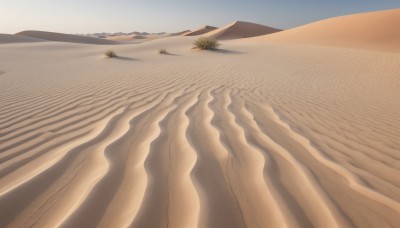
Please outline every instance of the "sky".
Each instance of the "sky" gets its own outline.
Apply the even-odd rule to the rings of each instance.
[[[202,0],[198,1],[190,0],[0,0],[0,33],[14,33],[25,30],[36,30],[79,34],[101,32],[131,32],[135,31],[156,32],[177,32],[189,29],[195,29],[204,25],[223,26],[234,21],[247,21],[283,29],[291,28],[319,20],[342,15],[386,9],[400,8],[400,0]]]

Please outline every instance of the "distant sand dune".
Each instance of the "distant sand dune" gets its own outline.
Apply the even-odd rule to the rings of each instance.
[[[251,39],[221,41],[224,51],[195,51],[190,48],[197,37],[175,36],[142,43],[112,46],[122,58],[103,58],[104,46],[49,42],[0,45],[0,227],[208,227],[212,228],[279,227],[380,227],[400,227],[400,54],[348,48],[268,42],[255,42]],[[166,47],[173,55],[160,55],[155,52],[160,47]]]
[[[119,36],[109,36],[108,35],[107,40],[120,41],[128,41],[139,40],[146,39],[146,36],[140,35],[123,35]]]
[[[166,34],[157,34],[139,35],[135,34],[131,35],[110,36],[107,37],[107,40],[117,41],[128,42],[134,41],[137,42],[145,42],[158,39],[164,38],[176,35],[172,34],[164,33]]]
[[[23,43],[40,42],[45,41],[45,40],[37,38],[28,37],[20,35],[4,34],[0,34],[0,44],[15,43]]]
[[[41,39],[49,41],[68,42],[73,43],[96,44],[100,44],[104,45],[117,44],[117,42],[112,41],[104,39],[74,35],[58,33],[51,32],[35,31],[25,31],[15,34],[17,35],[34,38]]]
[[[276,42],[286,42],[312,44],[347,47],[362,48],[385,51],[400,52],[400,9],[365,13],[338,17],[313,23],[289,30],[261,37],[254,38],[254,40],[260,40]]]
[[[248,22],[236,21],[224,27],[217,29],[216,29],[205,34],[203,35],[207,36],[222,40],[244,38],[264,35],[274,33],[282,30]]]
[[[184,35],[184,34],[192,32],[191,30],[185,30],[183,31],[174,33],[172,34],[177,36],[180,35]]]

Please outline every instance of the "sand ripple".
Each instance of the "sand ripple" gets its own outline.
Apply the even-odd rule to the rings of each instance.
[[[25,74],[10,63],[5,65],[4,84],[0,84],[1,93],[0,128],[0,227],[292,227],[400,227],[400,146],[398,86],[400,58],[389,54],[319,47],[269,45],[262,52],[254,43],[244,47],[233,42],[226,46],[248,54],[209,54],[189,53],[184,57],[151,57],[146,53],[141,57],[150,59],[142,62],[105,61],[87,57],[94,49],[86,46],[85,55],[70,63],[84,79],[72,76],[74,71],[62,71],[56,66],[38,70],[37,78],[47,77],[42,83],[23,84]],[[50,81],[52,74],[61,74],[58,83]],[[96,68],[79,68],[81,61]]]

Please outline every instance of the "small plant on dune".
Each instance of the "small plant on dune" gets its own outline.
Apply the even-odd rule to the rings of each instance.
[[[159,54],[168,54],[168,53],[167,49],[161,48],[158,50]]]
[[[214,38],[206,37],[200,37],[194,42],[194,46],[199,49],[204,50],[215,50],[220,44]]]
[[[117,57],[117,55],[113,50],[109,50],[105,52],[105,54],[108,58],[112,58]]]

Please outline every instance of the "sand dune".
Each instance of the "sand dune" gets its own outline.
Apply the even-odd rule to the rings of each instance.
[[[202,27],[193,31],[189,31],[185,33],[181,34],[184,36],[195,36],[202,35],[206,33],[210,32],[216,29],[217,29],[217,27],[209,26],[208,25],[203,27]]]
[[[106,37],[107,40],[120,41],[128,41],[139,40],[146,39],[146,36],[140,35],[123,35],[119,36],[110,36]]]
[[[29,30],[31,31],[25,31],[17,33],[16,35],[24,36],[34,38],[41,39],[49,41],[53,41],[64,42],[74,43],[95,44],[100,44],[104,45],[117,44],[117,42],[111,41],[109,40],[90,37],[81,36],[66,34],[50,32],[37,31],[33,31]]]
[[[177,36],[174,34],[164,33],[166,34],[157,34],[139,35],[136,34],[132,35],[127,35],[113,36],[109,36],[105,39],[109,40],[121,42],[145,42],[158,39],[174,36]]]
[[[0,34],[0,44],[15,43],[24,43],[39,42],[46,41],[41,39],[29,37],[17,35],[7,34]]]
[[[264,35],[274,33],[282,30],[248,22],[238,21],[236,21],[226,26],[216,29],[205,34],[203,35],[211,37],[221,40],[235,39],[251,37]]]
[[[276,42],[286,42],[297,43],[314,44],[368,49],[395,52],[400,52],[400,29],[398,28],[400,23],[400,9],[394,9],[392,10],[364,13],[339,17],[325,20],[313,23],[289,30],[261,37],[254,38],[260,40]]]
[[[195,37],[175,36],[143,43],[112,46],[121,58],[108,59],[101,55],[108,46],[47,42],[6,45],[0,45],[0,137],[0,227],[267,227],[400,227],[400,222],[400,91],[400,55],[391,53],[321,46],[256,42],[246,39],[221,41],[223,50],[212,52],[195,51],[191,49]],[[156,55],[158,47],[167,47],[171,55]]]
[[[107,37],[108,40],[112,40],[125,41],[137,40],[146,39],[146,36],[138,35],[126,35],[122,36],[111,36]]]
[[[184,34],[192,32],[191,30],[185,30],[183,31],[174,33],[172,34],[176,36],[180,35],[184,35]]]

